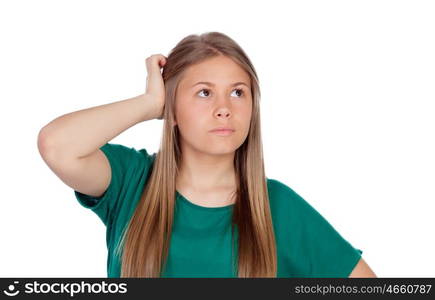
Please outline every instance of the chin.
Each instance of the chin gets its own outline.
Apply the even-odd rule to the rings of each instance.
[[[210,143],[207,148],[203,148],[203,147],[198,149],[200,152],[212,155],[227,155],[235,152],[237,150],[233,147],[218,146],[214,146],[214,148]]]

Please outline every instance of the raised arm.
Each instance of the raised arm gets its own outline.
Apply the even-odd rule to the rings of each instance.
[[[101,196],[109,185],[111,177],[110,165],[104,154],[99,148],[127,129],[140,122],[153,119],[161,119],[164,105],[164,87],[160,71],[160,64],[164,64],[165,58],[161,55],[154,55],[147,59],[148,76],[146,93],[135,97],[120,101],[89,108],[66,114],[55,119],[41,129],[38,136],[38,149],[44,161],[57,176],[66,184],[72,188],[84,194],[95,196]]]

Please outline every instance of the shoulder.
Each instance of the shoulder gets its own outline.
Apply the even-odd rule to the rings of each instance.
[[[132,156],[145,157],[147,158],[156,155],[156,153],[151,154],[146,148],[138,148],[115,143],[105,143],[101,148],[101,150],[105,151],[109,151],[117,155]]]
[[[155,159],[156,153],[151,154],[146,148],[139,148],[127,146],[121,144],[113,143],[107,143],[100,148],[104,152],[111,163],[115,161],[122,165],[122,167],[131,167],[137,165],[148,165],[152,163]]]
[[[269,194],[270,194],[275,197],[289,196],[295,193],[294,190],[284,183],[276,179],[268,178],[267,179],[267,183]]]
[[[267,178],[267,182],[271,211],[275,219],[285,219],[289,222],[294,222],[301,224],[317,219],[322,216],[313,206],[291,187],[283,182],[276,179]]]
[[[275,205],[292,207],[297,206],[304,206],[309,205],[307,201],[300,196],[296,191],[286,184],[276,179],[267,178],[267,183],[269,198],[271,205]]]

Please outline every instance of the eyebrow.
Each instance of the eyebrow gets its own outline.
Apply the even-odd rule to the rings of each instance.
[[[210,82],[207,82],[201,81],[199,82],[198,82],[191,86],[193,87],[199,84],[203,84],[211,86],[215,86],[216,85]],[[249,88],[249,86],[244,82],[237,82],[230,85],[231,86],[244,85]]]

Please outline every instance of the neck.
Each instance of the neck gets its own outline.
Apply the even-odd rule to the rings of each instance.
[[[216,155],[212,155],[204,153],[191,153],[189,154],[184,152],[180,165],[179,172],[177,176],[177,187],[187,186],[198,192],[212,190],[218,188],[232,188],[236,186],[235,173],[233,164],[234,158],[234,152],[228,154]]]

